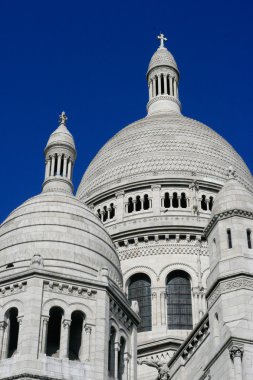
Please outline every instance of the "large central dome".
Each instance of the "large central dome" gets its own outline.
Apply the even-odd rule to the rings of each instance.
[[[207,126],[194,120],[172,112],[165,114],[149,116],[128,126],[115,135],[98,153],[89,166],[78,189],[78,198],[85,198],[125,184],[135,183],[141,181],[152,181],[164,178],[190,177],[194,175],[205,180],[222,184],[227,177],[227,169],[232,165],[236,171],[239,181],[249,189],[253,189],[252,177],[245,163],[228,142]]]

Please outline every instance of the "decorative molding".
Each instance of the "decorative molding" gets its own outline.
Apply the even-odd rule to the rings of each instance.
[[[189,360],[192,355],[193,355],[197,348],[201,345],[208,335],[209,331],[209,321],[207,320],[205,320],[203,324],[199,327],[195,334],[194,334],[190,340],[185,346],[181,355],[184,360],[187,361]]]
[[[113,315],[117,322],[119,322],[125,327],[127,331],[130,331],[133,325],[133,323],[131,319],[129,317],[119,305],[115,300],[110,298],[110,311],[112,315]]]
[[[248,211],[239,209],[233,209],[214,215],[212,218],[205,229],[204,230],[203,234],[207,237],[210,233],[218,221],[232,217],[236,216],[241,217],[247,218],[249,219],[253,219],[253,212]]]
[[[238,277],[233,279],[221,280],[220,282],[208,296],[207,299],[209,309],[217,300],[220,296],[222,294],[224,294],[233,291],[243,289],[253,290],[253,278],[252,278],[245,276],[236,276]]]
[[[25,281],[21,282],[20,282],[0,287],[0,297],[3,297],[8,296],[26,291],[27,287],[27,282]]]
[[[97,290],[96,290],[89,288],[74,285],[65,283],[61,283],[53,281],[45,281],[44,284],[44,291],[48,291],[52,292],[57,293],[74,296],[84,298],[92,299],[96,299]]]

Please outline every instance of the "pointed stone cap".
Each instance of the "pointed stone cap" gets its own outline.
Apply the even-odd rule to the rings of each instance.
[[[60,123],[58,127],[50,136],[45,149],[46,150],[50,147],[60,145],[65,145],[75,150],[75,145],[74,140],[72,135],[69,131],[66,126],[66,122],[67,118],[64,112],[60,115]]]
[[[177,72],[179,71],[175,60],[173,56],[168,50],[166,47],[159,47],[155,53],[153,55],[150,61],[148,68],[148,73],[153,69],[156,67],[163,66],[168,66],[174,68]]]
[[[211,217],[218,214],[223,213],[230,210],[242,210],[246,211],[253,212],[253,194],[248,191],[241,183],[239,183],[235,176],[231,175],[223,187],[218,194],[214,202],[214,205],[212,211]]]

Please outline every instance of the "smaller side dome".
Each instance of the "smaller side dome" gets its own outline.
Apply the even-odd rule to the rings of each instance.
[[[223,187],[218,194],[215,200],[211,216],[212,217],[218,214],[231,210],[242,210],[246,211],[253,212],[253,195],[240,183],[235,179],[234,171],[230,167],[230,173],[229,178]]]
[[[155,67],[162,66],[169,66],[177,70],[178,72],[178,68],[175,60],[173,56],[168,50],[166,47],[159,47],[155,53],[153,55],[150,61],[148,68],[148,72],[155,68]]]

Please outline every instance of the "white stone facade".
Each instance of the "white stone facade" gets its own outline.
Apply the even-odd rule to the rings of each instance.
[[[128,126],[114,136],[98,153],[86,171],[75,196],[73,192],[72,178],[76,154],[74,139],[66,127],[67,118],[64,112],[60,115],[60,125],[51,135],[45,149],[46,167],[42,193],[30,199],[11,213],[0,227],[0,379],[86,380],[250,380],[253,375],[253,315],[252,311],[253,283],[253,181],[251,173],[241,158],[223,138],[206,126],[182,115],[178,89],[180,75],[175,59],[164,46],[165,37],[160,35],[161,45],[151,59],[147,74],[149,97],[146,117]]]

